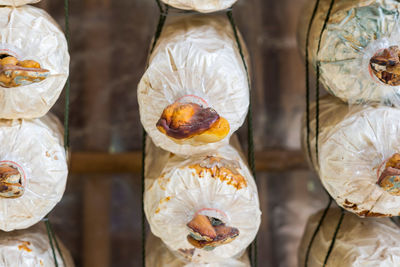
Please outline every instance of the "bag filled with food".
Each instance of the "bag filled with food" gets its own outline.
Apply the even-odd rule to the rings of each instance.
[[[179,9],[188,10],[194,10],[203,13],[207,13],[214,12],[226,9],[231,7],[237,0],[162,0],[164,3]]]
[[[152,233],[163,241],[172,252],[180,255],[190,262],[205,263],[212,263],[219,262],[232,258],[240,258],[249,244],[254,240],[260,224],[260,211],[256,184],[241,156],[232,146],[225,146],[212,153],[185,158],[170,153],[156,147],[149,140],[146,150],[146,173],[144,203],[146,216],[150,225]]]
[[[313,165],[319,174],[320,179],[326,189],[336,202],[342,207],[361,216],[399,216],[400,210],[400,109],[384,106],[354,106],[350,107],[345,103],[331,96],[320,99],[318,147],[318,159],[315,146],[316,142],[315,127],[316,123],[315,112],[315,102],[311,106],[309,138]],[[308,156],[307,131],[304,120],[302,133],[303,137],[303,145]]]
[[[246,117],[249,104],[249,88],[246,70],[242,60],[230,22],[226,17],[199,15],[194,16],[181,16],[168,19],[154,50],[149,59],[149,65],[138,86],[138,98],[141,121],[145,129],[156,145],[173,153],[187,155],[206,152],[224,145],[228,144],[230,136],[242,125]],[[242,41],[246,59],[248,54]]]
[[[66,82],[69,72],[69,56],[66,38],[55,21],[42,9],[27,5],[19,7],[0,7],[0,118],[5,119],[28,118],[36,118],[45,115],[57,100]]]
[[[315,68],[319,65],[320,73],[320,81],[332,95],[339,97],[344,101],[352,103],[377,102],[390,103],[398,106],[400,102],[400,33],[399,22],[400,2],[395,0],[335,0],[330,10],[332,0],[322,0],[320,1],[309,1],[310,4],[306,7],[301,20],[299,31],[299,42],[301,53],[305,54],[307,32],[316,2],[318,3],[314,19],[310,29],[308,43],[309,60]],[[324,23],[330,11],[330,15],[324,30]]]
[[[59,252],[53,239],[53,243],[54,251],[56,255],[57,265],[56,265],[49,239],[44,223],[40,223],[30,228],[23,230],[19,230],[11,232],[0,232],[0,266],[27,267],[35,267],[39,266],[50,267],[56,266],[63,267],[74,267],[74,263],[70,253],[59,239],[57,238],[61,254]]]
[[[61,199],[65,189],[68,172],[66,154],[63,145],[63,133],[61,125],[54,115],[49,114],[39,119],[27,120],[0,120],[0,143],[2,144],[0,150],[0,218],[0,230],[9,231],[16,229],[23,229],[31,226],[39,221],[48,214]]]
[[[399,266],[400,262],[400,237],[399,226],[397,225],[388,218],[360,218],[350,213],[345,212],[341,221],[341,211],[337,208],[331,208],[328,211],[313,242],[311,240],[314,233],[323,214],[323,210],[311,216],[307,224],[299,249],[299,262],[298,266],[303,267],[321,267],[319,266],[334,267],[339,266],[344,267],[363,266],[386,267]],[[324,264],[336,230],[337,234],[331,251],[325,266]],[[311,242],[311,245],[306,266],[306,253]]]

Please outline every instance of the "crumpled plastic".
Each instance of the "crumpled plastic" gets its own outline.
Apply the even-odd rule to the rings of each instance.
[[[40,223],[28,229],[9,232],[0,232],[0,266],[27,267],[35,267],[39,266],[50,267],[56,266],[54,260],[53,253],[49,242],[49,238],[44,223]],[[61,253],[65,261],[65,265],[55,246],[55,249],[57,261],[59,267],[75,267],[74,263],[70,253],[65,247],[61,241],[57,238]]]
[[[326,267],[334,267],[338,266],[345,267],[363,266],[386,267],[398,266],[400,261],[400,237],[399,226],[394,223],[388,218],[368,218],[362,219],[350,213],[346,212],[337,235],[334,246],[328,259]],[[340,218],[340,210],[336,208],[330,208],[318,233],[311,247],[307,266],[312,267],[318,267],[323,266],[324,261]],[[307,224],[299,249],[299,262],[298,266],[305,266],[305,258],[308,245],[322,215],[323,211],[311,216]]]
[[[55,21],[43,10],[32,6],[27,5],[19,7],[0,7],[0,54],[7,54],[15,56],[20,60],[34,60],[40,63],[41,67],[50,71],[49,76],[43,81],[23,86],[8,88],[0,87],[0,118],[8,119],[27,118],[35,118],[40,117],[46,114],[56,101],[63,89],[69,73],[69,62],[70,60],[66,38]]]
[[[11,6],[20,6],[28,4],[32,4],[40,2],[42,0],[0,0],[0,5]]]
[[[256,236],[260,223],[261,215],[256,184],[241,156],[232,146],[225,146],[212,153],[187,158],[183,158],[158,148],[148,139],[146,150],[146,160],[145,164],[146,172],[144,202],[145,213],[153,234],[162,239],[170,250],[189,262],[200,263],[214,263],[224,261],[229,258],[240,258],[248,246]],[[195,248],[186,240],[190,229],[185,225],[191,221],[197,211],[204,215],[218,218],[229,226],[237,228],[240,235],[230,243],[219,246],[211,251]],[[245,186],[238,186],[231,180],[214,177],[205,170],[202,176],[190,166],[204,163],[211,155],[221,159],[227,160],[233,165],[237,165],[232,170],[242,175],[245,181]]]
[[[0,197],[0,229],[4,231],[11,231],[17,229],[23,229],[32,226],[46,216],[61,199],[65,190],[68,172],[66,154],[63,145],[63,129],[61,124],[54,115],[49,114],[39,119],[27,120],[0,120],[0,140],[1,144],[0,153],[0,163],[7,161],[11,162],[21,169],[24,177],[25,191],[22,196],[15,198],[8,198]]]
[[[247,114],[249,103],[249,89],[246,71],[241,58],[230,22],[225,16],[214,16],[197,15],[193,16],[181,16],[168,19],[155,48],[149,59],[149,65],[138,86],[138,98],[141,121],[146,131],[152,139],[155,145],[176,154],[189,155],[207,152],[227,144],[231,135],[242,125]],[[230,130],[227,136],[220,141],[201,145],[188,140],[180,145],[158,130],[156,125],[164,109],[177,100],[185,96],[200,99],[198,104],[213,108],[218,114],[229,122]],[[245,58],[248,59],[248,53],[242,41]]]
[[[311,28],[309,40],[309,59],[315,69],[318,63],[320,67],[320,81],[325,87],[329,93],[351,104],[378,102],[400,105],[400,86],[389,85],[379,80],[370,68],[370,58],[387,47],[400,44],[400,29],[398,25],[400,8],[400,2],[393,0],[335,0],[330,17],[321,39],[320,51],[317,56],[319,38],[330,4],[331,0],[321,0]],[[306,33],[314,6],[315,1],[309,1],[309,5],[306,7],[300,22],[298,42],[302,53],[305,54]]]
[[[216,263],[188,263],[184,261],[170,251],[160,239],[151,234],[147,237],[146,248],[146,266],[149,267],[213,267],[250,267],[249,259],[247,253],[244,253],[240,259],[235,259],[233,258],[224,260],[224,261]]]
[[[194,10],[199,12],[206,13],[214,12],[229,8],[238,0],[162,0],[164,3],[179,9],[188,10]]]
[[[382,106],[377,105],[373,106],[360,105],[356,106],[350,106],[334,97],[328,95],[320,100],[318,160],[316,156],[315,141],[315,103],[311,104],[310,123],[310,142],[312,162],[325,188],[336,202],[343,208],[360,216],[398,216],[400,212],[400,197],[393,195],[386,191],[377,184],[381,165],[400,150],[400,110],[392,107]],[[306,155],[308,156],[306,123],[304,118],[302,133],[303,145]]]

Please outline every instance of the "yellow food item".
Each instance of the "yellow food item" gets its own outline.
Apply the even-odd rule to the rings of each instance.
[[[18,61],[15,57],[11,56],[8,56],[0,60],[0,65],[17,65]]]
[[[25,60],[23,61],[19,61],[17,65],[22,67],[29,68],[41,68],[40,64],[38,62],[31,60]]]

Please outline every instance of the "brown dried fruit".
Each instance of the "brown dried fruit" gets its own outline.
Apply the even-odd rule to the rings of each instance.
[[[370,67],[375,76],[381,81],[386,84],[394,86],[400,85],[400,50],[398,46],[392,46],[376,54],[370,59]]]
[[[385,166],[385,168],[379,177],[377,184],[383,189],[391,194],[396,196],[400,196],[400,154],[396,153],[388,160]]]
[[[16,198],[21,196],[24,192],[24,187],[22,184],[22,176],[18,169],[13,167],[5,164],[0,166],[0,195],[1,197],[10,198]]]
[[[201,236],[208,241],[215,239],[217,235],[210,221],[207,216],[203,215],[196,215],[187,225],[191,230],[193,232],[200,235]]]

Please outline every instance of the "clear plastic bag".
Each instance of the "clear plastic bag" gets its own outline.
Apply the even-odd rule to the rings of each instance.
[[[42,266],[49,267],[55,266],[54,257],[49,241],[49,238],[44,223],[40,223],[28,229],[9,232],[0,232],[0,266],[27,267],[33,267]],[[65,261],[65,265],[56,247],[54,247],[56,255],[57,261],[59,267],[75,267],[74,263],[69,251],[65,247],[57,238],[61,254]]]
[[[40,117],[46,114],[56,101],[62,91],[69,74],[69,62],[70,60],[66,38],[55,21],[43,10],[38,8],[27,5],[19,7],[0,7],[0,58],[8,57],[13,58],[15,62],[11,64],[9,63],[0,64],[0,118],[6,119],[29,118],[35,118]],[[35,64],[22,65],[28,62]]]
[[[28,4],[32,4],[40,2],[42,0],[0,0],[0,5],[11,6],[20,6]]]
[[[232,6],[237,0],[162,0],[164,3],[179,9],[188,10],[194,10],[199,12],[206,13],[215,12],[221,10],[226,9]]]
[[[227,144],[231,135],[242,125],[247,114],[249,103],[249,88],[246,71],[237,46],[231,24],[225,16],[210,16],[200,15],[190,16],[184,15],[167,19],[166,24],[150,58],[148,67],[138,86],[138,99],[140,110],[141,121],[146,131],[152,139],[155,145],[176,154],[187,155],[206,152]],[[246,60],[248,54],[242,42]]]
[[[250,267],[249,259],[247,253],[244,253],[240,259],[227,259],[221,262],[215,263],[188,263],[182,260],[178,256],[173,254],[163,243],[160,239],[151,234],[147,237],[146,248],[146,266],[149,267],[206,267]]]
[[[320,81],[331,94],[349,103],[365,103],[376,102],[389,103],[400,106],[400,50],[390,48],[394,46],[398,47],[400,39],[399,17],[400,3],[394,0],[339,0],[335,1],[327,24],[322,36],[318,55],[318,44],[325,20],[329,10],[330,0],[320,0],[318,8],[311,29],[309,39],[309,59],[315,69],[319,63],[320,69]],[[301,52],[305,55],[306,35],[315,1],[309,1],[309,5],[305,8],[300,23],[298,40]]]
[[[343,208],[360,216],[398,216],[400,212],[400,201],[397,181],[390,185],[383,183],[389,181],[392,176],[396,179],[396,175],[385,175],[390,163],[398,160],[393,158],[399,151],[400,143],[400,109],[384,106],[350,106],[331,96],[320,99],[319,133],[318,158],[316,158],[315,140],[315,103],[311,104],[310,125],[310,142],[312,161],[325,188],[336,202]],[[308,156],[307,137],[307,132],[304,119],[302,132],[304,149]]]
[[[347,267],[360,266],[389,267],[398,266],[400,261],[400,236],[399,227],[387,218],[370,218],[362,219],[350,213],[345,212],[344,216],[335,240],[334,246],[328,259],[326,267],[332,267],[336,266]],[[340,210],[336,208],[330,208],[312,244],[308,260],[308,267],[319,267],[323,265],[336,228],[339,222],[341,214]],[[299,249],[299,266],[303,267],[305,263],[306,252],[314,232],[322,215],[323,211],[311,216],[307,224]]]
[[[39,119],[29,120],[0,120],[0,140],[1,144],[0,155],[0,216],[2,219],[0,222],[0,229],[4,231],[10,231],[16,229],[23,229],[31,226],[39,221],[50,212],[53,208],[62,198],[65,188],[68,172],[66,154],[63,145],[63,133],[62,126],[55,116],[51,115],[47,115]]]
[[[154,146],[148,138],[146,162],[146,173],[144,203],[146,216],[149,222],[153,234],[162,239],[171,251],[190,262],[205,263],[221,262],[229,258],[240,258],[244,251],[256,236],[260,223],[260,213],[257,188],[253,178],[238,152],[232,146],[226,146],[213,153],[186,158],[179,157]],[[214,225],[226,226],[232,236],[221,235],[221,239],[213,237],[212,242],[197,241],[200,235],[211,237],[204,232],[212,230],[210,220],[215,230]],[[206,224],[200,224],[199,231],[194,230],[195,220],[200,217],[207,220]],[[199,243],[207,245],[198,247]]]

